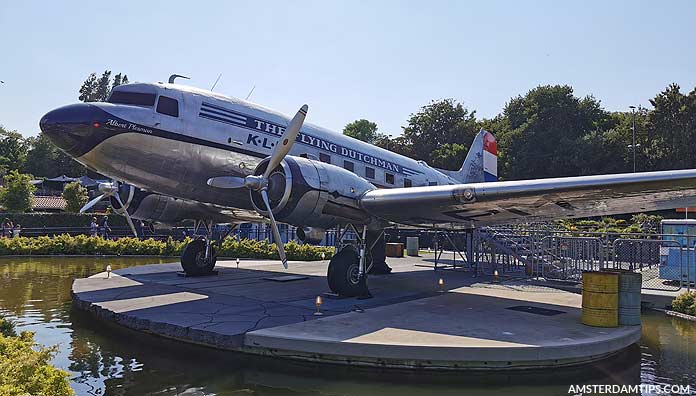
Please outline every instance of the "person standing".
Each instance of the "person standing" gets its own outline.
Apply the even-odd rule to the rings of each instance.
[[[111,230],[108,223],[108,216],[103,216],[101,225],[101,229],[102,237],[105,239],[109,239],[110,234]]]
[[[5,218],[2,224],[2,237],[11,237],[13,232],[13,225],[9,218]]]
[[[98,235],[98,227],[99,229],[97,217],[93,217],[90,226],[90,236],[93,237],[97,237]]]
[[[14,225],[13,232],[13,238],[17,238],[20,236],[21,230],[21,224],[17,223],[18,224]]]
[[[145,236],[145,223],[141,220],[139,220],[137,224],[137,233],[140,238],[144,238]]]

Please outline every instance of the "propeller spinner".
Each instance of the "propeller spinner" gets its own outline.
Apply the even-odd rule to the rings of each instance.
[[[213,187],[228,189],[240,188],[245,187],[253,191],[258,191],[262,198],[270,219],[273,233],[274,241],[276,243],[281,261],[284,267],[288,268],[287,260],[279,230],[273,214],[268,195],[269,178],[271,174],[278,166],[289,152],[297,137],[304,121],[309,107],[305,104],[298,111],[291,121],[275,147],[269,159],[267,167],[262,175],[250,175],[244,178],[229,176],[225,176],[215,177],[208,179],[207,184]]]

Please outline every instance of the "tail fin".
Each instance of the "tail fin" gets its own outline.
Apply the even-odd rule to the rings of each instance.
[[[497,145],[494,135],[482,129],[475,138],[470,148],[462,166],[458,171],[441,171],[461,183],[471,183],[494,182],[498,180],[497,175]]]

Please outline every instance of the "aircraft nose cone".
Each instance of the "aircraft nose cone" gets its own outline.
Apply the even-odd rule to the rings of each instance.
[[[49,112],[42,117],[39,124],[41,130],[52,142],[65,151],[74,156],[78,156],[82,154],[80,148],[81,144],[85,143],[94,133],[95,129],[100,127],[98,118],[99,114],[97,107],[86,103],[79,103],[58,108]]]

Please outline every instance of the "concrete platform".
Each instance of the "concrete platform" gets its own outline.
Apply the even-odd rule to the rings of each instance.
[[[367,300],[324,298],[320,316],[314,315],[316,295],[328,291],[325,278],[327,262],[291,262],[287,272],[275,261],[242,261],[239,268],[232,262],[218,262],[219,276],[187,278],[177,276],[178,263],[143,266],[114,271],[109,279],[104,272],[75,282],[72,289],[75,305],[99,317],[130,328],[184,341],[229,350],[287,358],[354,365],[402,368],[452,369],[524,369],[585,363],[607,357],[638,341],[641,334],[640,326],[605,329],[580,324],[580,295],[514,280],[498,284],[463,271],[440,270],[436,271],[416,265],[429,263],[430,258],[389,259],[393,274],[370,277],[370,288],[375,297]],[[285,281],[277,277],[300,274],[304,279]],[[445,283],[445,292],[441,292],[437,282],[441,277]]]

